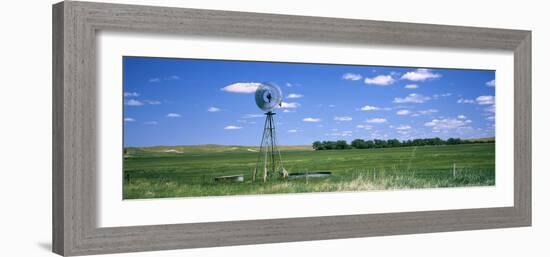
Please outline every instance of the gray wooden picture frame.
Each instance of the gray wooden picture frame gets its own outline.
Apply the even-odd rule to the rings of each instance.
[[[531,226],[531,31],[434,25],[375,21],[189,9],[66,1],[53,5],[53,252],[63,255],[80,255],[187,248],[223,246],[405,234]],[[330,42],[353,44],[372,44],[514,51],[514,207],[507,207],[395,213],[240,221],[101,228],[96,226],[96,153],[96,33],[101,30],[164,33],[191,35],[310,42]]]

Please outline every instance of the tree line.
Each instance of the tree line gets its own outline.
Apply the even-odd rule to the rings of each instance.
[[[353,140],[349,145],[346,140],[328,141],[317,141],[313,142],[312,146],[314,150],[334,150],[357,149],[387,148],[399,147],[420,146],[450,145],[480,143],[495,143],[494,139],[465,140],[458,138],[449,138],[446,140],[436,137],[434,138],[424,138],[409,140],[405,140],[401,141],[397,139],[382,140],[380,139],[369,140],[357,139]]]

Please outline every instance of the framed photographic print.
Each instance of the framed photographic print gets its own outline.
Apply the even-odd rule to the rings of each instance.
[[[526,31],[203,10],[68,1],[53,5],[54,112],[53,209],[53,251],[62,255],[78,255],[373,236],[526,226],[531,225],[531,33]]]
[[[333,192],[475,186],[495,186],[495,70],[464,70],[321,64],[162,58],[123,56],[124,118],[124,168],[123,199],[290,193],[317,192]]]

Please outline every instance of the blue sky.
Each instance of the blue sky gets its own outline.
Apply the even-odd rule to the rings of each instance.
[[[430,69],[421,68],[314,64],[177,59],[141,57],[124,57],[124,146],[217,144],[236,145],[259,145],[265,115],[255,106],[254,91],[260,82],[268,82],[276,84],[283,90],[284,98],[282,108],[275,111],[279,144],[287,145],[309,144],[317,140],[385,139],[396,138],[401,140],[430,137],[439,137],[445,139],[450,137],[469,138],[494,137],[495,72],[484,70]]]

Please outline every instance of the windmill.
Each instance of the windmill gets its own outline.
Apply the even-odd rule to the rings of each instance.
[[[266,117],[257,161],[253,176],[254,181],[259,170],[263,168],[263,181],[266,182],[269,174],[273,175],[278,174],[284,178],[288,177],[288,173],[285,169],[283,165],[281,154],[277,146],[277,139],[275,127],[274,116],[276,113],[273,112],[274,109],[281,106],[282,102],[282,93],[280,88],[274,84],[262,83],[257,87],[255,94],[255,100],[258,107],[265,112]]]

